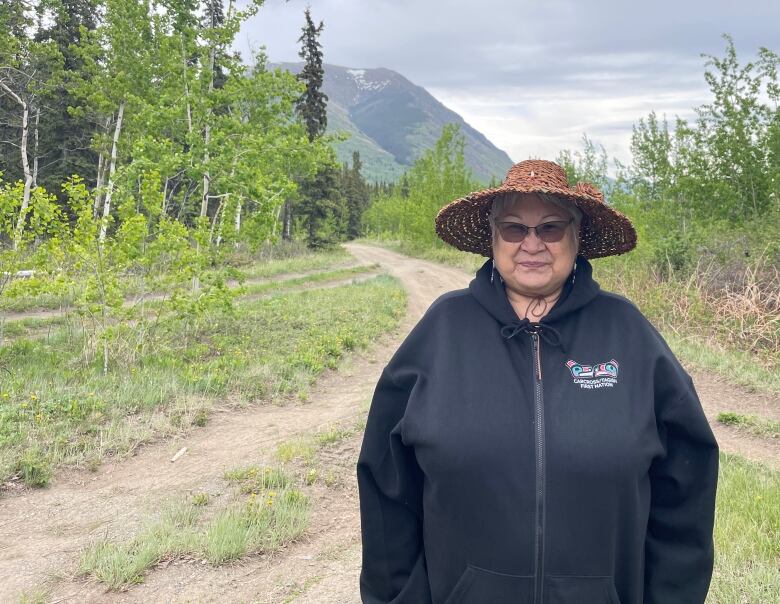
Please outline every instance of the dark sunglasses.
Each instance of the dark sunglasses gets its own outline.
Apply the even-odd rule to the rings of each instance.
[[[560,241],[562,239],[569,224],[573,223],[573,219],[567,220],[559,220],[546,222],[535,226],[528,226],[520,223],[508,221],[502,221],[496,223],[503,241],[515,243],[522,242],[531,230],[534,230],[537,237],[542,241],[546,243],[552,243]]]

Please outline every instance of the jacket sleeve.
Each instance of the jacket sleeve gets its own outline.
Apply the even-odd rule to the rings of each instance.
[[[400,380],[408,383],[404,386],[396,385],[387,367],[377,384],[371,405],[357,467],[363,551],[360,589],[363,602],[368,604],[391,603],[405,603],[424,604],[431,600],[423,548],[422,527],[422,491],[423,477],[412,449],[403,443],[401,433],[404,413],[413,385],[413,379]]]
[[[650,468],[651,502],[645,549],[645,604],[700,604],[705,601],[711,579],[713,563],[713,528],[718,467],[718,447],[690,378],[673,357],[662,360],[656,374],[656,417],[663,453],[655,459]]]

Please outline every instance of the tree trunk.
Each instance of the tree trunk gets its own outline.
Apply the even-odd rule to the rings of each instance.
[[[240,233],[241,221],[242,202],[242,198],[243,197],[239,196],[237,202],[236,212],[235,219],[235,230],[237,236]]]
[[[192,116],[188,81],[187,76],[187,61],[183,36],[181,38],[181,48],[183,72],[184,90],[186,101],[186,110],[188,129],[188,133],[192,133]]]
[[[39,146],[39,128],[40,108],[36,108],[36,113],[34,129],[34,148],[33,159],[32,182],[32,188],[37,187],[37,181],[39,162],[38,152]]]
[[[105,174],[106,164],[104,154],[102,148],[101,149],[98,160],[98,166],[96,178],[95,197],[93,207],[93,218],[97,218],[100,210],[103,192],[102,190]],[[111,120],[110,116],[106,118],[106,122],[104,128],[104,132],[107,132]]]
[[[99,237],[99,242],[103,243],[106,237],[107,223],[110,212],[113,190],[115,185],[114,179],[116,167],[118,140],[121,132],[125,102],[124,100],[120,103],[114,132],[109,170],[109,175],[103,208],[103,219],[101,225]]]
[[[209,152],[210,135],[211,131],[210,124],[211,110],[207,109],[204,139],[205,146],[204,157],[203,194],[202,198],[200,216],[203,217],[207,216],[210,184],[210,175],[208,165],[210,157]],[[208,90],[209,96],[209,101],[214,89],[214,73],[216,49],[213,45],[210,51],[210,78]]]
[[[290,201],[285,201],[283,208],[283,215],[282,236],[283,240],[291,241],[291,222],[292,218],[291,203]]]
[[[27,211],[29,206],[33,177],[30,167],[27,152],[27,146],[29,130],[29,107],[27,103],[4,82],[0,80],[0,86],[19,104],[22,109],[22,134],[20,144],[21,157],[24,176],[25,180],[23,196],[16,225],[14,230],[13,247],[13,251],[17,250],[22,238]]]

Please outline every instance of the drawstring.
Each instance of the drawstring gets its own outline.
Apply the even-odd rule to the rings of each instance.
[[[563,343],[560,332],[552,326],[544,324],[531,324],[527,318],[521,321],[515,322],[502,326],[500,331],[502,336],[506,339],[510,339],[521,332],[532,334],[534,333],[538,334],[540,338],[546,341],[549,345],[560,348],[566,354],[566,349]]]
[[[507,339],[514,337],[517,333],[529,331],[527,328],[531,325],[527,318],[519,322],[515,322],[502,326],[500,331],[502,336]]]

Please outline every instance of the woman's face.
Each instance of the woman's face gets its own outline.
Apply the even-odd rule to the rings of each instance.
[[[559,291],[570,274],[574,265],[577,252],[577,236],[572,222],[567,227],[561,241],[546,243],[539,239],[535,231],[530,230],[521,242],[508,242],[503,239],[498,228],[493,231],[493,253],[496,268],[505,282],[505,286],[515,293],[528,297],[549,296]],[[515,202],[506,209],[503,215],[497,218],[497,222],[517,222],[532,227],[546,222],[559,220],[568,221],[572,218],[567,211],[542,199],[536,194],[521,194]]]

